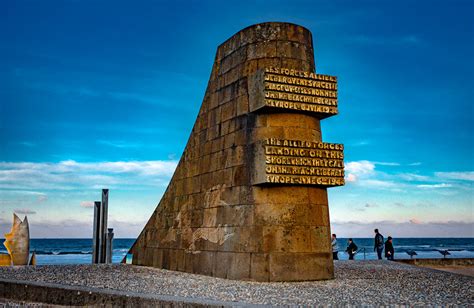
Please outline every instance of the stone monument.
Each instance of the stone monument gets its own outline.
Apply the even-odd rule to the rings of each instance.
[[[316,74],[311,33],[301,26],[285,23],[262,23],[243,29],[219,46],[203,102],[186,147],[168,187],[156,209],[131,249],[133,264],[142,265],[232,279],[262,281],[293,281],[331,279],[334,275],[330,239],[327,187],[344,185],[343,145],[322,142],[320,120],[338,113],[337,100],[337,77]]]

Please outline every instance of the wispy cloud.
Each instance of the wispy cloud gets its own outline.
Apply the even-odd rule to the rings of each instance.
[[[346,177],[346,181],[353,184],[363,186],[369,188],[393,188],[397,185],[392,181],[384,179],[380,176],[380,173],[376,172],[376,165],[382,164],[378,162],[373,162],[362,160],[364,161],[359,161],[349,162],[345,164]],[[392,165],[391,163],[381,163],[386,164]]]
[[[36,191],[24,190],[2,190],[0,187],[0,207],[6,206],[15,207],[23,207],[23,206],[27,207],[33,205],[44,203],[48,202],[48,195],[45,193]]]
[[[41,203],[42,202],[46,202],[48,200],[48,196],[45,194],[41,194],[37,196],[37,201]]]
[[[403,180],[410,181],[427,181],[431,178],[429,176],[416,174],[412,173],[402,173],[397,175]]]
[[[364,161],[355,161],[346,163],[345,166],[346,173],[351,174],[352,174],[357,177],[357,176],[370,174],[374,172],[375,168],[375,164],[373,162],[362,160]]]
[[[422,224],[422,223],[419,219],[415,218],[411,219],[408,221],[413,224]]]
[[[443,221],[422,221],[416,218],[412,218],[405,221],[393,221],[389,220],[371,221],[331,221],[332,232],[336,233],[341,237],[365,237],[372,236],[374,228],[378,228],[386,236],[390,235],[396,238],[399,237],[460,237],[458,236],[474,237],[474,228],[472,228],[473,221],[469,220],[461,221],[453,221],[449,220]]]
[[[372,162],[376,165],[387,166],[400,166],[400,164],[399,163],[391,162]]]
[[[363,180],[363,185],[367,186],[365,187],[376,188],[393,188],[397,187],[397,183],[392,181],[383,180],[375,179],[365,179],[367,180]]]
[[[177,165],[177,161],[129,161],[107,162],[95,162],[83,163],[69,160],[57,163],[9,162],[0,162],[0,189],[17,190],[70,190],[84,188],[111,187],[129,189],[139,188],[141,186],[163,186],[167,184]],[[45,197],[40,197],[43,201]]]
[[[402,165],[395,162],[378,162],[362,160],[350,162],[345,163],[346,179],[347,184],[365,188],[398,191],[404,191],[420,189],[427,190],[432,190],[442,194],[454,194],[458,191],[468,191],[472,190],[472,186],[465,181],[474,181],[474,172],[470,171],[462,172],[436,172],[427,174],[411,173],[400,173],[396,170],[390,168],[386,168],[381,172],[376,166],[392,166],[397,167]]]
[[[56,93],[60,95],[69,96],[88,97],[119,100],[124,101],[132,101],[147,104],[158,104],[161,98],[159,94],[153,95],[146,95],[139,92],[111,91],[106,91],[82,85],[78,85],[72,84],[72,85],[60,83],[39,81],[30,82],[29,86],[33,89],[45,90]]]
[[[353,147],[358,147],[370,145],[372,142],[368,140],[362,140],[354,142],[350,145]]]
[[[81,207],[88,208],[93,208],[94,206],[94,201],[82,201],[80,204]]]
[[[441,178],[441,179],[458,180],[474,181],[474,171],[466,171],[464,172],[436,172],[435,175],[437,177]]]
[[[18,214],[28,215],[31,214],[36,214],[36,211],[34,211],[30,209],[15,209],[14,212]]]
[[[97,140],[96,143],[102,145],[118,148],[137,148],[143,146],[143,144],[138,142],[133,142],[121,140]]]
[[[439,184],[421,184],[416,186],[419,188],[449,188],[453,186],[451,184],[441,183]]]
[[[364,207],[367,208],[375,208],[379,207],[377,204],[373,203],[366,203]]]
[[[33,142],[25,141],[20,141],[22,142],[18,142],[18,144],[26,147],[35,147],[37,144]]]
[[[37,221],[29,217],[30,225],[33,226],[31,236],[33,238],[57,238],[59,234],[62,238],[90,238],[92,235],[92,220],[88,221],[85,221],[74,219]],[[112,218],[108,220],[108,225],[110,228],[114,228],[115,238],[136,238],[146,223],[146,221],[127,221],[117,220]],[[0,217],[0,231],[7,232],[11,229],[11,219]]]

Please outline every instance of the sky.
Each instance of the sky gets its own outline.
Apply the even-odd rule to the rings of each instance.
[[[187,141],[202,101],[218,45],[243,28],[256,23],[271,21],[292,22],[308,28],[313,35],[317,73],[339,76],[339,115],[322,120],[323,142],[345,143],[346,186],[328,189],[331,227],[341,237],[372,237],[375,226],[394,237],[474,237],[474,155],[473,151],[474,127],[473,93],[474,83],[474,1],[161,1],[17,0],[1,2],[0,14],[0,237],[10,229],[13,212],[28,216],[32,237],[92,237],[93,200],[100,200],[100,188],[110,188],[109,226],[114,228],[116,237],[136,237],[156,207],[172,175]]]

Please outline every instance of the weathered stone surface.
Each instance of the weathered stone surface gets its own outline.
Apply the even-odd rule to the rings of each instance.
[[[239,280],[274,281],[333,279],[333,266],[330,244],[328,203],[326,187],[318,185],[293,185],[267,184],[264,177],[257,183],[253,182],[256,172],[265,175],[264,153],[259,153],[256,146],[269,138],[321,142],[320,114],[298,110],[268,109],[264,100],[264,70],[273,67],[282,67],[308,73],[316,80],[311,33],[303,27],[285,23],[264,23],[245,28],[219,46],[204,99],[187,145],[167,190],[154,213],[130,251],[133,255],[133,264],[149,266]]]

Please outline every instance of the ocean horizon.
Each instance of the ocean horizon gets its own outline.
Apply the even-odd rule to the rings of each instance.
[[[92,238],[32,238],[30,246],[30,251],[36,253],[37,261],[37,265],[66,264],[87,264],[91,263],[92,255]],[[447,258],[474,258],[474,238],[464,237],[458,237],[454,238],[394,238],[395,259],[409,259],[408,251],[415,251],[417,254],[416,258],[444,258],[439,250],[448,250],[450,254]],[[113,244],[113,252],[112,263],[120,263],[127,254],[136,239],[134,238],[115,238]],[[352,238],[359,248],[355,258],[357,260],[372,260],[376,259],[376,254],[373,250],[373,238]],[[348,255],[344,252],[347,245],[347,238],[338,238],[339,260],[348,260]],[[7,253],[5,248],[2,244],[0,248],[0,253]]]

